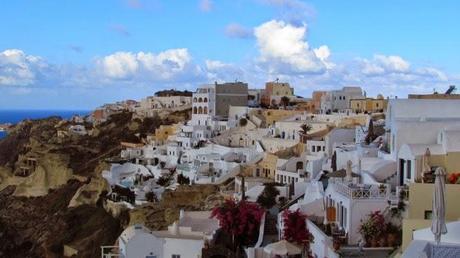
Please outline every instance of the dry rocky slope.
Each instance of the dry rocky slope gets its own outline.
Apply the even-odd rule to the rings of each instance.
[[[162,124],[171,124],[189,119],[190,111],[186,110],[160,117],[141,120],[133,117],[132,113],[127,112],[112,116],[108,121],[93,128],[92,134],[87,136],[77,136],[58,137],[58,130],[65,127],[65,123],[58,117],[21,122],[12,129],[8,137],[0,141],[0,257],[61,257],[65,255],[76,257],[100,257],[100,245],[112,245],[126,225],[136,223],[146,223],[154,229],[164,229],[168,223],[176,218],[180,209],[205,209],[207,202],[212,203],[220,199],[216,192],[217,188],[210,186],[180,186],[177,192],[166,193],[163,201],[141,207],[129,212],[122,210],[114,215],[104,197],[109,187],[101,177],[101,171],[109,166],[103,160],[119,154],[121,141],[140,142],[142,137],[152,132]],[[18,176],[31,157],[37,162],[31,174],[25,177]]]

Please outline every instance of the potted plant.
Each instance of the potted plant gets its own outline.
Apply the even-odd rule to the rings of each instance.
[[[335,236],[333,238],[333,247],[335,251],[338,251],[339,250],[341,246],[341,242],[339,238]]]
[[[386,189],[386,185],[384,184],[380,184],[379,186],[380,194],[381,194],[385,193]]]
[[[400,231],[398,227],[391,223],[387,223],[386,227],[387,229],[387,242],[388,246],[393,247],[397,245],[398,235],[399,231]]]
[[[359,229],[359,231],[365,241],[367,246],[377,247],[378,245],[378,241],[380,238],[383,232],[385,232],[385,220],[383,215],[380,211],[376,211],[369,214],[367,219],[362,223]]]

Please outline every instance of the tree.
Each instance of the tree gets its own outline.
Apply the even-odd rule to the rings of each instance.
[[[368,127],[368,132],[365,139],[366,144],[368,145],[376,139],[376,136],[374,132],[373,120],[371,119],[370,119]]]
[[[145,195],[146,200],[150,202],[154,202],[158,201],[156,196],[154,192],[150,191],[151,192],[147,192]]]
[[[307,135],[307,134],[310,130],[311,132],[312,126],[308,124],[303,124],[300,126],[301,130],[300,133],[299,131],[301,137],[301,141],[302,143],[306,143],[307,141],[308,136]]]
[[[246,126],[248,123],[247,119],[245,118],[240,118],[239,122],[239,126],[242,127]]]
[[[261,206],[266,209],[269,209],[273,207],[276,203],[276,198],[280,193],[278,189],[276,188],[274,184],[266,184],[264,189],[262,193],[259,195],[257,199],[257,203]]]
[[[234,199],[229,199],[219,206],[215,207],[212,211],[211,218],[216,218],[219,222],[221,229],[226,233],[232,236],[234,250],[235,249],[240,246],[252,244],[251,243],[256,239],[261,220],[265,210],[257,204],[248,202],[243,200],[237,203]]]
[[[306,248],[308,253],[310,253],[309,249],[310,245],[313,241],[313,236],[308,230],[306,222],[307,216],[303,214],[298,210],[294,211],[286,210],[282,213],[284,227],[283,230],[283,238],[289,242],[298,244],[302,245]]]
[[[332,172],[337,171],[337,155],[335,150],[331,158],[331,168]]]
[[[284,108],[285,110],[286,108],[289,104],[290,100],[289,97],[285,96],[283,96],[282,98],[281,96],[280,103],[281,104],[282,104]]]
[[[187,177],[181,174],[178,174],[177,179],[177,183],[181,185],[189,185],[190,183],[190,179]]]
[[[161,186],[167,186],[165,185],[169,184],[170,178],[166,176],[162,176],[159,178],[158,179],[156,183]]]

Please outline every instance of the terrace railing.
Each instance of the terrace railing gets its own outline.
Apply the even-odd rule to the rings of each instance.
[[[389,198],[390,194],[390,187],[388,184],[376,185],[359,185],[353,184],[349,185],[345,183],[341,182],[335,182],[334,185],[336,191],[346,196],[351,199],[385,199]]]

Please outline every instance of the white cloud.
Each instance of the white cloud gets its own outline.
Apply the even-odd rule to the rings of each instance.
[[[212,10],[213,6],[213,1],[211,0],[200,0],[199,3],[199,9],[204,12],[208,12]]]
[[[100,74],[109,79],[135,80],[152,81],[165,81],[177,79],[183,76],[198,76],[200,72],[200,68],[192,63],[192,59],[187,49],[171,49],[159,53],[143,52],[134,53],[128,52],[118,52],[101,58],[95,61]]]
[[[336,65],[327,59],[330,57],[331,53],[331,52],[328,46],[324,45],[318,48],[314,49],[314,52],[317,58],[322,61],[326,68],[330,69],[334,67]]]
[[[274,73],[321,73],[327,68],[334,65],[327,60],[330,54],[328,46],[323,46],[315,50],[310,49],[309,43],[305,40],[307,29],[307,25],[295,26],[282,21],[272,20],[261,25],[255,28],[255,34],[260,54],[260,60],[264,65],[268,66],[268,69]]]
[[[139,63],[137,59],[137,55],[130,52],[117,52],[113,54],[105,57],[97,61],[99,66],[102,70],[104,75],[110,78],[121,79],[129,77],[135,74],[139,67]]]
[[[448,81],[448,76],[443,72],[435,68],[429,67],[424,67],[417,70],[416,73],[422,76],[434,78],[441,81]]]
[[[230,37],[231,38],[249,38],[253,37],[253,30],[245,27],[237,23],[231,23],[226,26],[225,31],[226,36]]]
[[[391,55],[392,56],[378,55],[374,55],[373,60],[364,59],[360,59],[362,62],[362,73],[373,76],[374,75],[380,75],[388,73],[407,73],[410,69],[410,63],[399,56]]]
[[[39,57],[25,54],[22,50],[14,49],[8,49],[0,53],[0,85],[13,86],[26,86],[34,83],[37,77],[41,70],[46,68],[47,64]]]
[[[377,55],[369,59],[362,58],[333,64],[329,61],[331,53],[327,45],[312,49],[304,39],[306,27],[298,27],[275,21],[270,28],[276,30],[259,31],[258,40],[260,56],[247,62],[230,63],[220,60],[207,59],[202,63],[195,63],[187,48],[171,49],[157,53],[147,52],[118,52],[97,58],[93,64],[79,66],[68,64],[52,64],[40,57],[29,55],[20,50],[13,49],[0,52],[0,86],[12,86],[9,92],[11,96],[30,95],[47,88],[51,91],[63,88],[89,89],[111,86],[126,90],[130,87],[143,88],[185,88],[192,89],[201,84],[216,81],[228,81],[241,80],[249,83],[251,87],[263,87],[265,82],[278,78],[291,83],[296,90],[296,94],[308,96],[312,90],[323,89],[335,89],[347,85],[358,85],[363,87],[370,96],[380,93],[404,97],[409,93],[432,92],[434,87],[441,92],[451,84],[460,84],[460,77],[447,74],[437,68],[411,64],[402,57]],[[265,35],[272,33],[273,38]]]
[[[248,72],[233,64],[225,63],[221,61],[215,60],[205,60],[206,76],[209,81],[234,81],[236,80],[243,81],[247,79],[247,74]]]

